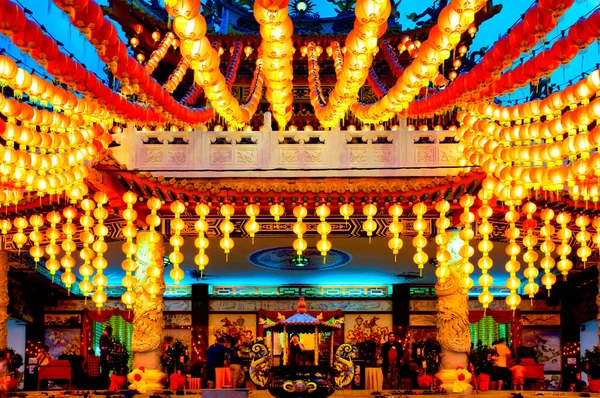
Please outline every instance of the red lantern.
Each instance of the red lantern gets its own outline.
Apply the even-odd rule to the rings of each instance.
[[[513,27],[508,36],[509,44],[517,49],[521,52],[526,52],[530,50],[535,44],[536,40],[533,34],[528,31],[525,31],[525,23],[519,23]]]
[[[44,34],[41,46],[34,48],[31,54],[34,59],[41,65],[45,67],[48,65],[48,62],[54,60],[57,56],[59,51],[56,42],[50,37]]]
[[[43,39],[43,34],[41,30],[36,23],[27,19],[25,27],[22,31],[15,33],[12,39],[15,45],[16,45],[23,51],[28,53],[32,51],[35,47],[41,47]]]
[[[578,52],[578,48],[570,42],[570,41],[567,37],[563,37],[563,38],[554,43],[551,50],[553,55],[556,60],[560,61],[561,64],[566,64],[570,62],[574,58]]]
[[[550,32],[556,24],[556,20],[552,18],[552,16],[544,11],[540,6],[529,9],[525,15],[524,20],[525,28],[525,32],[529,32],[535,36],[538,40],[544,38],[548,32]]]
[[[104,21],[104,16],[102,11],[99,5],[93,1],[90,1],[87,7],[75,12],[71,22],[85,35],[89,38],[92,32],[100,28]]]
[[[69,15],[72,19],[74,13],[82,11],[84,9],[88,6],[89,0],[54,0],[54,2],[58,8],[59,8]]]
[[[0,8],[2,11],[0,14],[0,32],[9,37],[12,37],[14,33],[24,30],[27,19],[21,7],[12,1],[4,0],[0,4]]]
[[[541,9],[546,13],[550,15],[555,19],[563,15],[566,10],[571,7],[575,0],[539,0],[537,8]]]

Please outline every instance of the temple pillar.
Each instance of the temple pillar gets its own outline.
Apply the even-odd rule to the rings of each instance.
[[[442,381],[442,387],[449,392],[457,392],[455,382],[460,382],[459,388],[465,388],[464,392],[471,391],[472,387],[468,384],[472,377],[469,373],[464,380],[458,379],[457,368],[468,369],[468,356],[471,346],[469,327],[468,295],[460,287],[460,277],[455,271],[451,271],[451,276],[436,284],[436,292],[438,299],[437,326],[438,330],[437,339],[441,346],[440,367],[436,377]]]
[[[8,288],[8,272],[9,270],[8,253],[3,247],[0,251],[0,350],[8,347],[8,340],[7,322],[9,317],[8,312],[9,299]]]
[[[136,383],[138,391],[143,392],[164,389],[167,375],[162,372],[161,360],[164,322],[163,317],[164,302],[163,295],[165,290],[164,277],[164,264],[163,260],[164,246],[162,235],[159,242],[154,244],[154,248],[160,255],[156,264],[160,270],[160,275],[157,276],[156,281],[160,287],[160,292],[153,297],[144,288],[150,279],[146,272],[150,264],[149,252],[152,248],[149,238],[151,232],[138,232],[136,241],[137,247],[136,255],[138,266],[136,273],[137,283],[135,290],[137,296],[134,309],[133,330],[131,341],[131,350],[133,358],[133,372],[128,375],[130,383]],[[134,374],[140,368],[144,368],[141,380]]]

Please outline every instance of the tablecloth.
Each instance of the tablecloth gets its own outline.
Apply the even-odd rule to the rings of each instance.
[[[383,386],[383,373],[381,368],[371,368],[367,367],[365,370],[365,390],[382,390]]]
[[[233,383],[232,370],[228,367],[224,367],[220,368],[215,368],[215,389],[230,388],[232,387]]]

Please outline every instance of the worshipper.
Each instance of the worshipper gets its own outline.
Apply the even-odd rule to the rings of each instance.
[[[521,365],[521,358],[517,358],[514,366],[510,367],[512,378],[512,390],[519,390],[524,391],[524,385],[525,367]]]
[[[299,334],[295,333],[290,336],[291,337],[288,348],[288,365],[295,366],[302,365],[302,354],[304,350],[304,346],[300,340]]]
[[[492,381],[496,381],[497,390],[502,390],[503,384],[505,383],[509,383],[511,375],[508,365],[512,357],[512,352],[506,344],[504,339],[500,339],[495,342],[492,348],[496,350],[497,354],[495,357],[495,366],[494,371],[492,377]]]
[[[83,368],[85,373],[87,377],[88,389],[95,389],[100,387],[102,382],[101,365],[100,357],[96,356],[94,350],[90,348],[87,352],[87,356],[83,363]]]
[[[403,349],[401,344],[396,341],[396,337],[394,333],[389,333],[387,342],[382,345],[380,356],[382,360],[382,367],[384,378],[384,389],[390,389],[388,390],[398,389],[400,384],[400,377],[399,372],[401,365],[401,361],[403,357]]]
[[[231,362],[229,366],[231,370],[232,374],[233,386],[235,388],[240,387],[244,382],[244,373],[242,367],[241,347],[242,343],[242,339],[232,339],[230,344],[231,348]]]
[[[99,342],[101,351],[100,354],[100,361],[102,381],[102,386],[99,388],[107,388],[109,384],[109,375],[110,371],[109,358],[113,347],[112,334],[113,330],[111,326],[106,326],[100,338],[100,342]]]
[[[213,388],[215,381],[215,369],[220,367],[224,367],[226,355],[230,354],[230,350],[224,337],[220,335],[217,339],[215,344],[211,345],[208,349],[206,353],[207,358],[206,365],[206,372],[208,388]]]

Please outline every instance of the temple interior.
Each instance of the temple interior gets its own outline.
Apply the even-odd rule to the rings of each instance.
[[[9,397],[138,395],[159,398],[173,394],[209,398],[305,398],[475,394],[504,398],[555,394],[574,398],[600,392],[600,255],[600,3],[596,0],[432,0],[421,2],[391,0],[0,0],[0,395]]]

